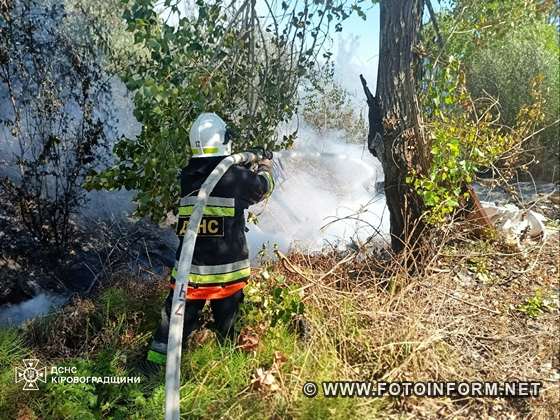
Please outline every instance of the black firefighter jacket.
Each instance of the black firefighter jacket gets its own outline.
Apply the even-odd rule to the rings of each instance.
[[[245,209],[269,196],[274,187],[274,182],[269,168],[262,166],[255,172],[245,166],[233,165],[224,175],[210,194],[199,229],[193,256],[189,286],[196,288],[200,287],[225,286],[246,280],[250,274],[249,254],[245,234]],[[182,246],[183,236],[187,229],[189,218],[195,203],[198,191],[208,176],[224,157],[192,158],[187,166],[183,169],[180,177],[181,185],[181,199],[177,229],[180,242],[176,255],[176,264],[171,276],[175,277]]]

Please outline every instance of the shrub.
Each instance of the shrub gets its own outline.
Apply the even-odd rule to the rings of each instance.
[[[0,181],[0,186],[17,207],[23,224],[44,243],[54,244],[58,255],[64,253],[73,229],[70,218],[84,202],[86,198],[82,185],[87,173],[99,163],[99,155],[103,153],[111,123],[109,80],[99,60],[98,44],[79,38],[68,28],[83,23],[84,17],[80,15],[68,15],[64,3],[35,0],[13,1],[0,10],[2,21],[0,28],[0,67],[1,95],[9,106],[5,114],[0,116],[0,123],[7,135],[8,149],[14,152],[9,168],[17,168],[17,173]]]
[[[141,48],[146,55],[130,63],[121,76],[134,96],[135,116],[144,126],[138,139],[123,139],[113,148],[118,160],[112,167],[91,176],[87,184],[88,188],[124,188],[136,190],[137,215],[162,220],[169,211],[175,210],[180,190],[176,181],[180,169],[187,164],[190,155],[189,130],[191,122],[202,112],[216,112],[225,120],[234,134],[234,150],[239,151],[250,147],[285,148],[293,143],[295,132],[278,139],[277,125],[290,120],[296,111],[298,82],[316,65],[318,55],[324,51],[323,46],[329,27],[334,24],[336,30],[341,30],[340,21],[349,16],[350,10],[343,2],[281,2],[282,14],[270,20],[257,14],[255,3],[245,2],[226,7],[223,1],[196,1],[191,15],[179,15],[179,2],[165,1],[162,10],[156,11],[156,2],[149,0],[129,0],[124,16],[137,48]]]

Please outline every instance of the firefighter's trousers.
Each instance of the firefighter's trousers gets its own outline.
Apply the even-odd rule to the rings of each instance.
[[[243,300],[243,290],[240,290],[231,296],[222,299],[210,300],[210,305],[214,320],[214,328],[220,340],[231,339],[235,337],[234,325],[239,311],[239,307]],[[148,360],[160,364],[164,364],[166,359],[168,336],[173,293],[171,289],[161,312],[161,319],[160,324],[155,333],[148,354]],[[194,330],[200,326],[200,316],[207,300],[187,300],[185,310],[183,332],[183,343],[186,343],[186,339]]]

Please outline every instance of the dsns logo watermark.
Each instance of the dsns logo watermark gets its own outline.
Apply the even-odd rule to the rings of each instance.
[[[15,367],[15,383],[24,381],[23,390],[39,390],[37,383],[39,381],[46,383],[47,377],[47,368],[45,367],[39,368],[39,360],[35,359],[23,359],[23,367]]]
[[[23,390],[39,390],[38,382],[48,383],[70,384],[85,384],[89,383],[94,384],[113,385],[128,384],[132,383],[137,384],[141,382],[141,377],[117,376],[112,375],[102,376],[91,376],[79,375],[77,366],[61,366],[39,367],[39,360],[35,359],[24,359],[22,362],[24,366],[15,368],[15,383],[24,382]]]

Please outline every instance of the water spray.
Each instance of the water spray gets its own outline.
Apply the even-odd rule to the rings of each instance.
[[[308,251],[320,251],[326,245],[343,249],[347,243],[362,242],[379,233],[374,227],[378,227],[383,236],[388,230],[388,217],[383,217],[384,197],[380,196],[372,200],[376,193],[376,183],[382,176],[378,162],[358,145],[329,142],[320,147],[323,140],[311,138],[309,145],[298,146],[295,150],[284,150],[275,152],[275,164],[279,167],[276,175],[280,180],[275,179],[276,192],[265,204],[257,205],[253,211],[258,215],[259,227],[249,224],[248,242],[252,250],[262,249],[263,244],[277,244],[284,253],[292,249],[304,249]],[[282,182],[279,175],[285,175]]]

